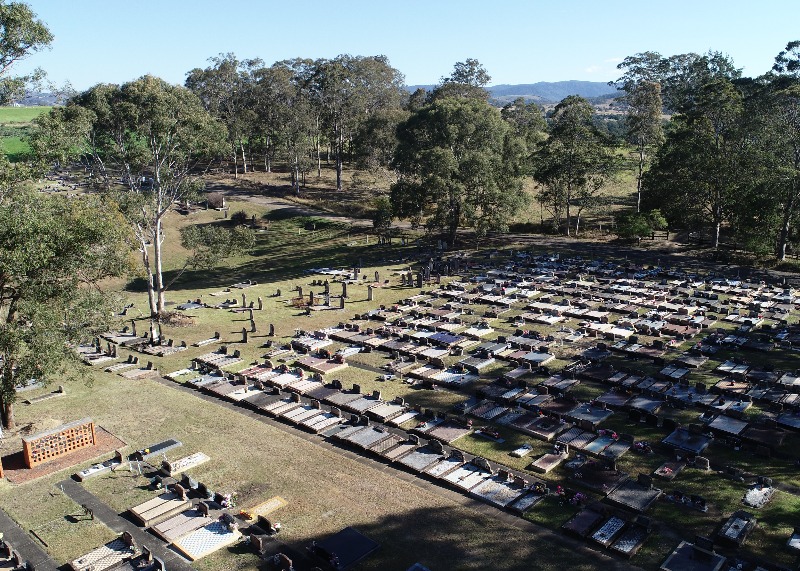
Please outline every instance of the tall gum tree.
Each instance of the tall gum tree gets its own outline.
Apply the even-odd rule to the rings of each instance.
[[[586,100],[578,96],[568,96],[554,108],[549,136],[533,153],[533,179],[543,187],[539,199],[544,204],[548,204],[556,224],[563,218],[566,224],[566,235],[571,235],[574,221],[574,232],[579,233],[581,211],[598,200],[598,195],[609,176],[613,174],[618,165],[607,138],[600,133],[593,122],[593,108]]]
[[[67,197],[43,194],[19,184],[0,187],[0,330],[0,414],[5,428],[14,427],[14,405],[17,388],[32,379],[44,383],[67,373],[76,356],[70,346],[89,339],[109,326],[111,297],[100,289],[100,283],[107,277],[122,275],[130,266],[129,251],[126,244],[126,225],[115,205],[96,196]]]
[[[73,133],[73,140],[82,139],[83,159],[92,170],[96,183],[114,197],[124,212],[140,255],[147,288],[150,315],[151,341],[156,344],[160,339],[160,322],[165,310],[165,293],[169,285],[164,278],[164,259],[162,247],[165,239],[164,220],[175,204],[183,203],[197,197],[202,184],[200,176],[211,160],[225,155],[226,128],[206,111],[197,96],[186,88],[172,85],[152,76],[145,76],[120,86],[100,84],[72,99],[67,105],[81,107],[84,112],[76,110],[61,118],[77,117],[81,119],[63,127]],[[53,135],[63,133],[58,121],[60,111],[54,110],[46,122],[41,123],[35,137],[44,148]]]
[[[479,236],[489,231],[504,231],[508,221],[524,203],[525,197],[522,190],[523,159],[527,153],[524,142],[513,134],[509,125],[500,117],[500,111],[481,99],[459,98],[439,99],[415,112],[398,127],[398,144],[393,164],[398,174],[398,181],[391,186],[391,203],[394,214],[399,217],[425,222],[429,229],[444,231],[450,246],[454,246],[458,229],[462,227],[473,227]]]

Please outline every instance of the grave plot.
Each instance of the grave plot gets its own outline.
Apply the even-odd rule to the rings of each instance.
[[[392,433],[387,433],[389,434],[388,438],[378,441],[367,449],[380,456],[385,456],[385,453],[408,440],[402,436]]]
[[[653,475],[664,480],[671,481],[681,472],[686,465],[686,462],[680,461],[667,461],[653,471]]]
[[[567,378],[559,374],[555,374],[544,381],[538,386],[545,387],[548,392],[555,394],[564,394],[579,384],[580,384],[580,380],[571,378]]]
[[[487,420],[492,420],[509,411],[508,407],[499,405],[493,401],[484,401],[470,412],[471,415]]]
[[[206,525],[211,522],[208,515],[202,512],[198,509],[190,509],[151,527],[152,532],[163,539],[166,543],[171,543],[180,538]]]
[[[750,426],[740,434],[743,439],[758,446],[763,446],[772,449],[779,448],[782,444],[787,434],[784,430],[776,428],[771,428],[764,426]]]
[[[273,416],[277,417],[284,413],[299,407],[302,406],[296,396],[290,396],[270,403],[264,406],[259,409]]]
[[[202,375],[188,381],[187,384],[196,388],[202,388],[206,386],[223,382],[226,382],[227,378],[225,374],[217,370],[210,373]]]
[[[386,403],[381,399],[381,395],[380,391],[375,391],[370,395],[364,395],[360,398],[341,404],[342,408],[347,411],[359,414],[363,414],[372,409],[380,405]]]
[[[214,352],[207,353],[194,358],[193,361],[199,365],[204,365],[211,368],[219,369],[236,364],[241,363],[242,361],[239,350],[234,350],[233,353],[228,354],[228,347],[224,346]]]
[[[178,539],[173,542],[173,547],[192,561],[199,559],[238,541],[241,535],[238,531],[230,529],[225,525],[217,520],[204,526]]]
[[[401,464],[409,468],[413,471],[419,473],[423,472],[435,463],[439,462],[445,458],[441,444],[437,441],[433,441],[424,447],[418,448],[396,460]]]
[[[735,512],[728,519],[717,534],[717,537],[721,543],[734,547],[741,547],[749,534],[755,527],[756,523],[756,519],[751,513],[740,510]]]
[[[643,512],[647,511],[663,492],[659,489],[653,488],[651,484],[648,486],[629,480],[621,483],[608,494],[607,499],[611,502],[638,512]],[[650,480],[649,475],[645,478],[640,477],[640,480]]]
[[[119,567],[123,562],[132,558],[135,554],[135,548],[121,538],[118,538],[84,555],[70,563],[70,568],[74,571],[101,571]]]
[[[564,414],[564,418],[582,426],[586,426],[592,430],[596,430],[599,425],[613,415],[613,412],[604,408],[592,406],[588,404],[581,404]]]
[[[239,371],[238,374],[252,381],[266,382],[271,378],[280,374],[275,370],[270,362],[266,362],[264,363],[255,365]]]
[[[315,385],[315,388],[307,388],[303,394],[308,398],[311,398],[316,400],[325,401],[329,397],[340,392],[340,389],[336,388],[332,385],[320,384],[319,386]]]
[[[133,507],[128,511],[145,527],[149,527],[167,519],[187,509],[191,506],[190,502],[173,493],[166,493]]]
[[[269,384],[275,387],[282,389],[287,388],[287,387],[304,379],[306,374],[300,369],[291,369],[284,365],[278,368],[279,374],[269,379]]]
[[[525,443],[518,448],[509,453],[512,457],[521,458],[526,456],[533,450],[533,446],[529,443]]]
[[[388,460],[391,461],[397,460],[418,447],[419,443],[419,439],[413,435],[408,435],[408,437],[404,439],[401,438],[399,442],[394,446],[377,452],[382,456]],[[391,441],[386,441],[387,445]]]
[[[547,489],[543,482],[537,480],[531,485],[529,490],[507,506],[511,510],[517,513],[522,514],[531,509],[543,500],[547,495]],[[519,479],[516,483],[522,487],[527,485],[526,481]]]
[[[530,469],[540,473],[548,473],[558,466],[568,458],[568,452],[564,451],[559,453],[554,452],[548,453],[543,455],[537,459],[530,465]]]
[[[581,448],[581,449],[594,456],[614,459],[618,459],[628,451],[632,445],[632,436],[630,439],[614,438],[613,434],[601,434],[596,438]]]
[[[360,388],[355,387],[350,391],[340,391],[325,398],[324,401],[330,405],[342,408],[347,404],[362,398],[364,396],[360,392]]]
[[[417,410],[409,410],[404,412],[400,415],[388,421],[388,424],[392,426],[398,427],[403,424],[412,420],[421,413]]]
[[[662,443],[673,448],[697,455],[701,454],[708,446],[713,439],[702,434],[696,433],[682,427],[678,427],[672,433],[662,440]]]
[[[471,462],[465,464],[444,476],[442,480],[446,481],[465,491],[470,491],[492,477],[492,472],[486,460],[479,458],[474,458]]]
[[[304,356],[296,361],[294,364],[321,375],[342,371],[349,366],[340,355],[330,359],[326,358],[311,356]]]
[[[550,418],[545,416],[531,415],[527,415],[512,425],[517,429],[533,436],[546,442],[550,442],[564,432],[571,428],[571,424]],[[526,419],[533,418],[528,422]],[[525,418],[525,424],[522,423]]]
[[[321,433],[341,423],[342,421],[341,414],[338,409],[332,409],[332,412],[321,412],[317,415],[306,419],[300,422],[300,425],[309,430],[315,433]]]
[[[320,415],[321,411],[319,405],[318,401],[310,404],[306,404],[290,410],[281,414],[281,418],[282,418],[294,424],[300,424],[305,420]]]
[[[628,475],[621,471],[614,469],[613,465],[609,464],[604,461],[597,461],[589,460],[582,456],[580,456],[563,464],[564,468],[570,475],[569,479],[589,489],[605,494],[627,479]]]
[[[639,395],[630,399],[626,406],[632,410],[638,410],[650,414],[656,414],[664,403],[664,398],[645,395]]]
[[[163,460],[160,467],[161,472],[167,475],[173,477],[210,460],[210,458],[205,454],[201,452],[198,452],[174,461]]]
[[[441,384],[452,387],[460,387],[476,381],[480,378],[475,374],[467,372],[459,367],[451,367],[445,370],[437,370],[427,377]]]
[[[751,487],[745,494],[742,500],[743,504],[749,507],[758,509],[764,507],[772,498],[775,492],[775,488],[762,482]]]
[[[738,436],[747,428],[748,424],[747,422],[724,415],[719,415],[707,425],[709,429],[716,433],[717,433],[727,436]]]
[[[434,464],[425,470],[425,473],[435,478],[440,478],[452,471],[464,465],[466,461],[462,452],[457,450],[452,450],[447,458],[439,462]]]
[[[242,401],[256,394],[265,392],[255,384],[245,379],[243,382],[238,382],[234,384],[234,390],[226,393],[224,396],[228,399],[237,402]],[[259,382],[260,387],[262,386]]]
[[[713,389],[717,392],[735,397],[745,394],[751,388],[749,383],[745,380],[739,380],[729,377],[714,384]]]
[[[514,502],[528,491],[516,482],[514,477],[508,472],[504,470],[499,470],[497,474],[479,484],[471,489],[470,493],[475,496],[489,503],[499,507],[506,507]]]
[[[407,409],[402,398],[398,396],[393,402],[383,402],[369,409],[366,414],[371,418],[380,422],[384,423],[398,417],[404,413]]]
[[[145,367],[122,371],[118,372],[117,374],[122,377],[130,380],[149,379],[160,377],[160,373],[151,362]]]
[[[371,426],[365,428],[362,430],[351,433],[346,439],[346,441],[363,449],[367,449],[391,437],[391,433],[387,432],[384,427],[375,426]]]
[[[325,387],[323,383],[317,380],[309,378],[304,378],[290,384],[285,387],[290,392],[299,394],[307,397],[309,394]]]
[[[586,538],[599,524],[605,517],[602,513],[591,508],[587,507],[576,514],[562,525],[561,529],[568,533],[576,536],[580,538]]]
[[[464,421],[448,419],[427,432],[427,436],[441,441],[445,443],[449,444],[466,435],[472,432],[472,428]]]
[[[135,333],[135,329],[132,331],[127,331],[127,327],[122,331],[114,331],[105,333],[101,335],[102,338],[114,344],[126,347],[131,345],[135,345],[147,342],[149,338],[140,336]]]
[[[791,411],[779,415],[776,420],[779,425],[795,430],[800,430],[800,411]]]
[[[604,547],[609,547],[621,533],[626,523],[623,519],[615,516],[611,516],[590,536],[592,540]]]
[[[632,399],[632,397],[626,393],[612,390],[605,393],[595,399],[595,402],[607,405],[608,407],[615,408],[624,408]]]
[[[610,549],[630,559],[636,553],[646,540],[650,533],[649,526],[641,524],[637,521],[629,525],[622,534],[610,547]]]
[[[76,349],[76,351],[82,360],[87,364],[94,366],[106,363],[117,361],[118,359],[115,346],[111,346],[108,351],[102,351],[99,345],[79,345]]]
[[[280,400],[280,396],[270,392],[261,391],[259,392],[254,392],[242,400],[242,402],[246,403],[251,407],[255,409],[259,409],[270,404],[271,403]]]
[[[349,569],[367,557],[381,546],[378,543],[370,539],[351,527],[347,527],[340,532],[316,542],[312,550],[312,554],[322,559],[337,571]]]

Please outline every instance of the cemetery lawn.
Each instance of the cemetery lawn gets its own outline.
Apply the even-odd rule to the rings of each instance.
[[[167,454],[171,461],[201,451],[212,460],[189,471],[192,477],[220,492],[236,492],[238,507],[246,509],[278,495],[289,503],[273,514],[283,525],[281,540],[300,552],[309,543],[352,524],[382,547],[356,569],[363,570],[404,569],[418,560],[432,569],[594,569],[614,562],[599,560],[600,551],[586,551],[587,543],[568,543],[526,528],[526,520],[554,532],[578,510],[549,497],[521,518],[497,517],[499,513],[456,492],[350,452],[274,421],[264,422],[183,386],[192,374],[171,381],[131,380],[82,365],[77,378],[58,381],[68,392],[61,398],[16,407],[17,423],[53,426],[86,417],[128,443],[127,453],[172,437],[184,443]],[[182,269],[189,254],[180,244],[178,229],[189,224],[230,224],[219,211],[196,209],[186,214],[171,213],[167,227],[165,278],[175,282],[167,294],[168,308],[196,298],[211,306],[231,298],[264,305],[252,313],[257,331],[251,333],[249,314],[209,308],[178,312],[163,328],[165,337],[189,347],[168,357],[152,357],[121,348],[119,357],[137,356],[142,366],[150,360],[163,376],[188,367],[192,359],[223,347],[241,352],[242,362],[225,369],[233,373],[264,359],[268,344],[288,344],[296,333],[334,326],[382,305],[389,306],[421,291],[399,285],[398,272],[407,268],[417,251],[411,246],[378,246],[373,235],[349,223],[287,213],[247,201],[228,200],[231,213],[241,210],[257,221],[256,247],[251,253],[220,262],[215,269]],[[75,516],[82,511],[55,486],[60,481],[90,463],[21,486],[0,482],[0,502],[23,528],[36,531],[58,562],[69,561],[114,537],[102,523]],[[659,500],[648,513],[657,529],[630,563],[644,569],[656,568],[681,539],[691,540],[696,534],[713,535],[732,512],[740,508],[747,486],[717,473],[687,468],[672,482],[654,481],[658,488],[706,496],[710,506],[708,514]],[[479,379],[460,391],[419,389],[398,378],[384,379],[382,368],[390,360],[386,352],[374,351],[348,357],[349,367],[325,378],[360,385],[362,392],[380,391],[384,401],[400,396],[409,404],[447,413],[509,368],[498,363],[482,371]],[[452,446],[549,482],[565,485],[568,474],[560,467],[543,476],[528,470],[530,463],[553,446],[511,429],[474,418],[474,427],[491,425],[505,441],[501,443],[473,434],[460,437]],[[795,565],[797,558],[783,547],[796,518],[800,497],[782,492],[755,514],[760,521],[741,553]],[[84,486],[120,513],[154,496],[147,479],[123,470],[92,477]],[[705,453],[714,467],[733,465],[791,486],[800,486],[800,474],[789,460],[767,460],[714,442]],[[319,301],[325,276],[306,272],[312,268],[351,268],[360,261],[367,279],[347,286],[347,308],[305,312],[295,290],[301,286],[305,303],[312,291]],[[142,279],[109,283],[133,303],[122,324],[147,332],[147,304]],[[193,563],[198,570],[257,569],[259,561],[241,544]],[[662,429],[631,421],[619,411],[604,426],[656,445],[667,435]],[[632,476],[650,473],[667,459],[664,449],[645,457],[630,451],[618,461],[618,468]],[[657,375],[662,366],[614,355],[606,363],[644,375]],[[575,355],[598,340],[586,339],[572,345],[560,345],[550,371],[558,371]],[[662,408],[659,415],[685,425],[698,422],[700,408]],[[570,393],[584,402],[608,391],[605,384],[585,380]],[[712,384],[721,378],[711,369],[728,355],[720,355],[693,373],[691,378]],[[752,361],[777,359],[788,371],[796,367],[793,355],[775,351],[766,358],[754,353]],[[515,334],[510,312],[491,323],[497,335]],[[777,452],[796,457],[800,435],[791,432]],[[534,449],[524,458],[512,458],[509,453],[527,441]],[[560,326],[525,325],[543,335],[557,334]],[[376,270],[379,274],[373,302],[366,299]],[[3,454],[20,439],[8,437],[0,442]],[[329,278],[331,295],[342,293],[341,283]],[[218,334],[221,340],[198,348],[192,345]],[[258,283],[243,290],[230,287],[245,279]],[[291,364],[297,356],[289,353],[273,362]],[[596,501],[602,496],[570,483]],[[748,417],[764,413],[757,404],[747,412]],[[445,365],[454,364],[461,357],[445,356]],[[52,387],[29,393],[26,398],[50,391]],[[334,350],[347,346],[337,342],[328,348]],[[243,343],[242,328],[247,331],[249,343]],[[272,323],[276,336],[266,336]],[[481,311],[464,321],[480,319]],[[640,343],[654,339],[640,334]],[[414,419],[402,428],[414,428]]]
[[[90,415],[98,425],[127,440],[128,452],[174,436],[184,445],[169,455],[171,459],[202,451],[213,460],[191,470],[191,476],[221,492],[237,492],[237,507],[249,508],[274,496],[282,496],[289,504],[273,514],[283,523],[282,540],[299,551],[311,541],[351,525],[381,544],[381,549],[358,568],[368,570],[404,568],[419,560],[438,569],[530,569],[535,562],[540,569],[593,569],[593,561],[559,544],[549,544],[547,562],[541,560],[538,548],[526,532],[463,505],[469,501],[459,494],[431,491],[416,478],[397,474],[378,463],[356,461],[312,442],[290,429],[281,429],[227,409],[187,391],[152,380],[127,381],[111,374],[97,373],[91,386],[78,382],[68,383],[67,396],[18,409],[19,424],[43,417],[68,421],[74,416]],[[20,486],[0,484],[0,502],[25,529],[35,529],[49,545],[49,551],[58,561],[69,561],[111,539],[114,534],[97,522],[69,523],[70,516],[82,510],[63,495],[54,484],[81,467]],[[123,469],[89,479],[84,485],[119,513],[156,495],[148,488],[148,479]],[[257,569],[260,561],[251,553],[236,546],[194,563],[198,569]]]

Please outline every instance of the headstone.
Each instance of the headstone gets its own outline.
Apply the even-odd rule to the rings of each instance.
[[[250,321],[250,332],[253,333],[257,332],[257,330],[255,322],[252,318]]]
[[[423,286],[423,277],[422,273],[418,273],[417,276],[417,286],[418,288],[422,288]]]
[[[263,310],[263,300],[260,296],[257,298],[258,304],[258,310]]]
[[[242,328],[242,343],[247,343],[248,341],[248,333],[246,328]]]
[[[247,304],[246,299],[246,294],[244,293],[241,294],[242,298],[242,307],[246,307]]]
[[[268,335],[271,337],[275,335],[275,327],[273,323],[270,323],[269,326],[269,331]]]
[[[374,299],[374,289],[372,285],[368,285],[368,296],[367,300],[369,301],[373,301]]]
[[[340,298],[340,309],[344,309],[345,307],[345,298],[346,297],[342,296]]]
[[[483,458],[479,457],[475,457],[472,461],[473,464],[486,471],[493,474],[493,469],[487,460]]]
[[[378,282],[379,282],[379,272],[376,270],[374,274],[375,280],[373,281]]]
[[[137,335],[136,330],[136,324],[135,320],[131,320],[131,327],[132,335],[135,337]]]
[[[298,297],[301,298],[303,297],[303,291],[302,286],[297,285],[299,286],[297,286]]]
[[[429,441],[429,446],[435,453],[442,454],[444,453],[444,451],[442,443],[438,440],[433,440]]]

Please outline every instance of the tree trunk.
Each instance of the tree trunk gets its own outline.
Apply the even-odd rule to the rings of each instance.
[[[342,191],[342,170],[343,164],[342,160],[343,146],[343,136],[341,132],[337,137],[336,147],[336,187],[337,191]]]
[[[9,403],[0,397],[0,416],[2,416],[2,423],[4,429],[9,430],[15,428],[15,423],[13,407],[13,403]]]
[[[639,152],[638,170],[637,179],[637,201],[636,210],[637,214],[641,212],[641,198],[642,180],[644,167],[645,157],[644,147],[640,145]]]
[[[720,240],[721,222],[717,221],[715,224],[714,245],[714,249],[718,249]]]
[[[247,164],[245,150],[244,144],[241,140],[239,144],[240,148],[243,167],[243,173],[247,174]]]

